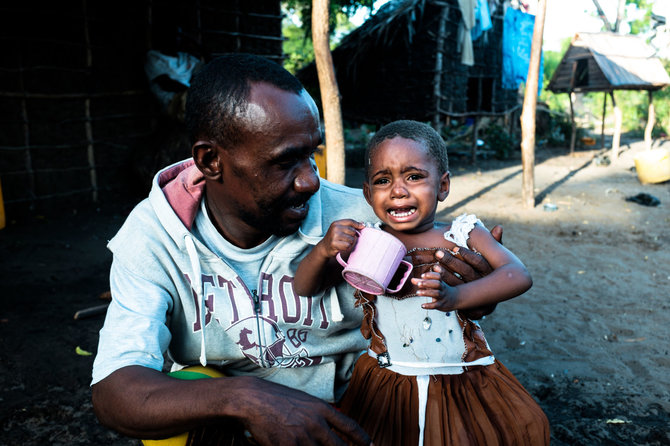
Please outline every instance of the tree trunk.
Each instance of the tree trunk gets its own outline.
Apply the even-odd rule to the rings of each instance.
[[[534,27],[529,66],[524,95],[523,110],[521,116],[522,138],[521,146],[522,156],[522,202],[527,209],[535,207],[534,186],[534,161],[536,112],[540,63],[546,7],[546,0],[539,0]]]
[[[345,153],[344,136],[340,105],[340,97],[334,70],[329,43],[329,0],[313,0],[312,15],[312,37],[324,117],[326,150],[327,180],[341,184],[345,184]]]
[[[599,18],[602,20],[605,26],[608,31],[612,31],[615,29],[614,28],[609,21],[606,16],[601,6],[600,5],[598,0],[592,0],[597,10]]]
[[[617,15],[613,30],[614,33],[619,33],[620,29],[620,25],[622,22],[624,18],[625,14],[625,9],[626,1],[624,0],[618,0]]]

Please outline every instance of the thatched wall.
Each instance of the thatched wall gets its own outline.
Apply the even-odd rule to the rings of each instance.
[[[279,0],[221,2],[212,0],[171,1],[121,0],[106,2],[89,0],[51,1],[27,1],[2,4],[0,9],[3,56],[0,66],[0,178],[8,220],[26,211],[45,212],[116,200],[121,195],[140,196],[146,192],[145,178],[137,179],[137,171],[153,171],[167,157],[159,155],[165,145],[175,145],[168,158],[185,158],[190,154],[180,124],[162,114],[148,88],[143,66],[147,50],[156,49],[164,52],[187,51],[205,60],[224,52],[253,52],[281,61],[281,16]]]

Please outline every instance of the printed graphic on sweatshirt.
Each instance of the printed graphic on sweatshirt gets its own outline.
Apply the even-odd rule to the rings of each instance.
[[[245,357],[262,367],[281,367],[285,368],[310,366],[319,364],[324,359],[320,356],[311,357],[308,348],[310,335],[313,329],[327,329],[330,323],[323,300],[319,301],[318,311],[313,311],[313,297],[300,297],[293,291],[293,277],[286,275],[276,277],[270,274],[262,273],[260,282],[262,292],[250,291],[238,276],[232,281],[219,276],[203,275],[202,280],[204,293],[203,299],[205,306],[205,326],[215,323],[221,326],[237,344]],[[194,321],[192,325],[193,333],[198,333],[202,328],[200,304],[197,294],[192,292],[196,308]]]

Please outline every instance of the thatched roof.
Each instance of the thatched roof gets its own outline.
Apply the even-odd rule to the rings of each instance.
[[[670,79],[661,62],[655,55],[655,50],[636,36],[607,33],[577,33],[556,70],[548,87],[552,92],[589,91],[610,91],[619,89],[642,90],[656,90],[670,84]]]

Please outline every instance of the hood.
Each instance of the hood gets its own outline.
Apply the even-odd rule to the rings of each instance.
[[[207,247],[190,233],[205,190],[205,177],[190,158],[167,167],[156,174],[149,197],[150,202],[162,224],[179,249],[187,253],[193,279],[192,288],[199,303],[200,320],[205,320],[204,287],[201,276],[201,259],[219,259]],[[320,188],[308,201],[309,211],[298,232],[298,236],[306,243],[313,245],[319,242],[323,236]],[[289,241],[294,237],[287,237],[275,246],[275,252],[283,250],[287,251],[297,248]],[[201,332],[201,349],[200,362],[203,366],[207,365],[205,330]],[[336,294],[331,303],[334,316],[342,318]]]

